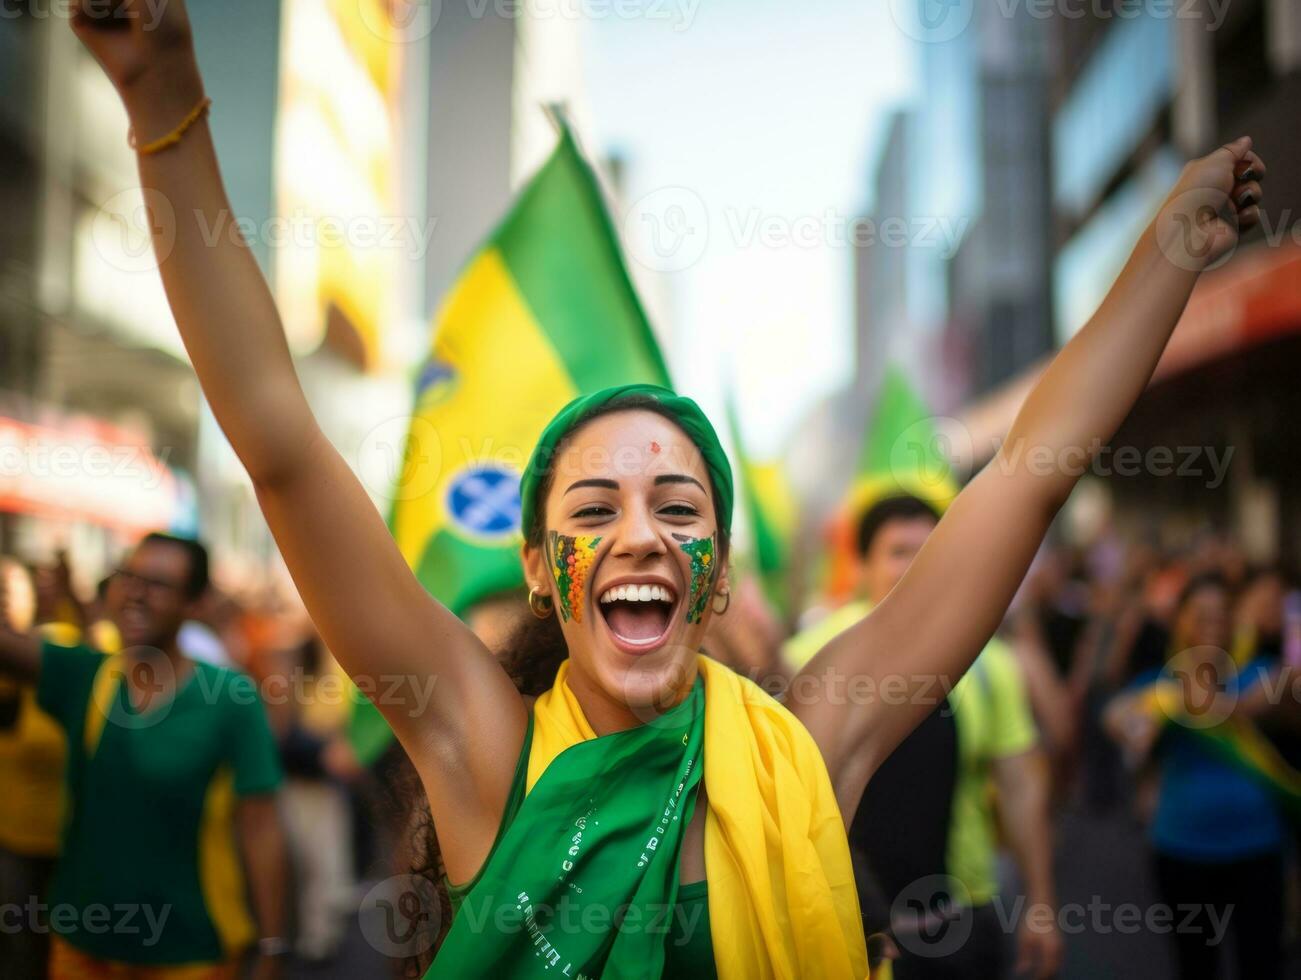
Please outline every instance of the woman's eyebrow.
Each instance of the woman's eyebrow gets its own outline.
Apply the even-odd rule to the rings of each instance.
[[[619,486],[617,482],[610,479],[592,478],[577,481],[569,486],[565,492],[566,494],[576,489],[588,487],[593,487],[605,489],[618,490]]]
[[[704,493],[706,488],[697,480],[689,475],[681,474],[664,474],[656,477],[654,483],[656,486],[666,484],[684,484],[688,483],[696,485]]]

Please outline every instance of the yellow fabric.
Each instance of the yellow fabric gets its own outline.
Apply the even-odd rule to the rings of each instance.
[[[985,904],[997,893],[995,858],[997,843],[991,773],[993,762],[1027,752],[1037,744],[1038,735],[1019,665],[1008,645],[993,637],[950,694],[958,742],[957,778],[953,796],[946,861],[950,875],[964,886],[973,905]]]
[[[200,828],[199,851],[199,875],[204,901],[223,948],[229,956],[238,955],[257,938],[257,927],[251,915],[246,897],[246,887],[236,839],[234,776],[228,768],[223,767],[215,776],[206,795]]]
[[[697,658],[705,689],[704,777],[708,807],[705,829],[705,856],[712,940],[720,980],[763,978],[864,978],[868,972],[866,948],[844,824],[821,753],[805,728],[792,714],[751,682],[703,655]],[[530,790],[554,758],[576,742],[596,737],[567,681],[569,662],[562,665],[554,687],[536,701],[527,785]]]
[[[409,432],[401,494],[393,509],[393,534],[407,562],[416,568],[431,536],[444,529],[465,537],[466,532],[447,516],[446,501],[450,485],[467,466],[491,460],[524,467],[528,454],[554,412],[578,394],[564,365],[522,298],[498,250],[489,247],[468,265],[434,321],[440,324],[433,351],[434,359],[455,369],[455,377],[427,391],[418,403]],[[499,397],[506,390],[546,393],[537,411],[521,411],[516,401]],[[494,325],[492,330],[481,329],[486,322]]]
[[[170,966],[150,966],[97,958],[73,946],[55,934],[52,938],[48,974],[49,980],[235,980],[238,974],[238,963],[199,963]]]
[[[66,737],[61,727],[37,705],[34,687],[0,679],[0,700],[16,700],[17,718],[14,728],[0,733],[0,833],[0,846],[17,854],[34,857],[58,856],[64,804],[63,774],[66,761]],[[51,623],[40,627],[40,635],[56,643],[66,645],[78,642],[81,633],[76,627],[65,623]]]
[[[799,670],[806,666],[829,641],[867,616],[872,607],[868,600],[853,600],[838,607],[816,622],[787,640],[782,649],[784,658],[793,669]]]
[[[117,696],[119,682],[124,680],[128,665],[125,653],[105,657],[96,672],[92,685],[91,696],[88,701],[83,730],[83,746],[87,758],[93,757],[97,748]]]

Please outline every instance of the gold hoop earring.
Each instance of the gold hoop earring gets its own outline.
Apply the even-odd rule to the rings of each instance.
[[[722,592],[715,592],[712,601],[712,607],[715,614],[720,615],[724,614],[730,606],[730,600],[731,596],[730,591]],[[720,598],[724,601],[720,609],[718,602]]]
[[[554,607],[553,600],[549,595],[545,595],[539,587],[532,587],[528,595],[528,605],[534,616],[540,619],[546,619],[553,613]]]

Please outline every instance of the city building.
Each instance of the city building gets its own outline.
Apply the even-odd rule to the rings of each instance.
[[[400,11],[383,0],[328,5],[311,0],[191,0],[188,7],[212,107],[210,119],[234,213],[213,234],[239,233],[248,241],[273,289],[306,392],[327,434],[358,472],[383,512],[401,461],[412,379],[429,346],[433,313],[466,259],[502,216],[515,189],[548,152],[555,133],[542,106],[558,106],[581,120],[584,108],[576,53],[582,25],[572,17],[542,17],[535,5],[413,4]],[[156,526],[201,534],[212,544],[219,577],[255,584],[274,562],[275,552],[247,479],[201,398],[160,285],[123,109],[100,69],[49,5],[19,6],[0,19],[0,78],[7,92],[0,113],[0,193],[7,208],[0,243],[0,549],[40,561],[66,545],[84,587],[110,566],[131,537]]]
[[[1292,374],[1301,352],[1301,137],[1294,121],[1301,85],[1301,6],[1290,0],[1247,0],[1235,4],[1102,5],[1077,18],[1055,17],[1056,70],[1052,85],[1053,318],[1056,344],[1064,342],[1093,314],[1144,226],[1151,220],[1186,161],[1246,132],[1270,168],[1262,226],[1248,235],[1229,264],[1204,274],[1154,382],[1098,469],[1117,523],[1150,535],[1181,534],[1209,519],[1222,529],[1234,531],[1258,561],[1287,556],[1301,543],[1301,471],[1288,444],[1288,422],[1301,407],[1301,393]],[[1033,365],[1007,381],[973,393],[962,414],[979,452],[987,456],[1002,437],[1039,368]],[[1120,447],[1133,462],[1120,466]]]

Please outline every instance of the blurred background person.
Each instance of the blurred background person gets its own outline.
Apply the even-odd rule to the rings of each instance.
[[[284,845],[275,801],[281,773],[261,702],[250,678],[186,659],[177,644],[178,631],[208,584],[207,552],[198,542],[150,533],[126,556],[109,589],[108,607],[123,644],[123,653],[110,656],[88,647],[56,645],[0,622],[0,672],[37,684],[37,702],[68,734],[67,797],[60,854],[48,902],[74,913],[55,916],[49,971],[54,980],[106,974],[147,977],[175,975],[234,978],[245,952],[256,945],[258,976],[275,976],[284,953]],[[104,928],[97,910],[120,908],[126,902],[142,920],[135,928]]]
[[[1226,760],[1197,737],[1196,729],[1230,713],[1240,695],[1249,695],[1268,675],[1269,663],[1253,651],[1250,659],[1237,668],[1228,652],[1233,638],[1232,594],[1225,576],[1204,569],[1189,580],[1175,604],[1167,669],[1138,676],[1134,692],[1121,695],[1106,710],[1108,732],[1126,749],[1131,767],[1153,762],[1160,774],[1159,790],[1149,832],[1157,883],[1168,907],[1196,912],[1172,932],[1181,978],[1229,976],[1222,941],[1230,933],[1237,976],[1269,978],[1283,976],[1285,823],[1280,804],[1265,785]],[[1176,694],[1194,714],[1171,718],[1152,705],[1146,694],[1163,675],[1176,683]]]
[[[1020,664],[1007,645],[995,637],[961,679],[933,678],[934,711],[884,762],[868,784],[850,829],[850,846],[862,852],[895,911],[916,915],[896,931],[901,954],[893,969],[899,978],[1001,976],[1008,967],[1003,918],[993,902],[998,892],[996,861],[1000,827],[1025,891],[1027,913],[1018,924],[1014,969],[1036,977],[1053,977],[1062,961],[1062,941],[1055,924],[1056,894],[1053,882],[1049,770],[1039,742]],[[892,495],[869,507],[858,525],[860,597],[850,604],[858,616],[869,614],[901,578],[939,520],[935,507],[917,497]],[[958,949],[939,955],[931,943],[929,916],[961,915],[970,922],[970,935]],[[787,645],[798,666],[801,650],[821,648],[828,630],[838,631],[838,613],[825,620]]]

